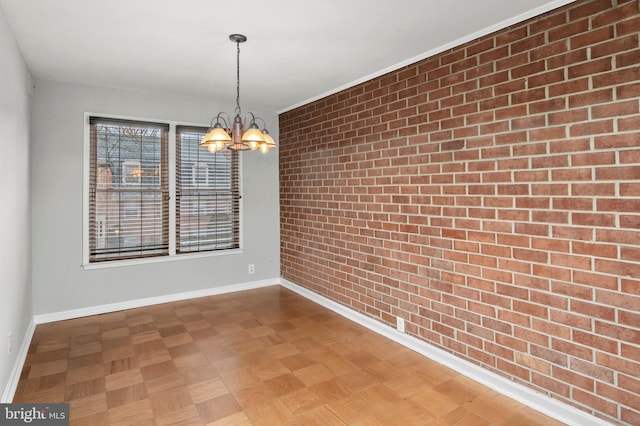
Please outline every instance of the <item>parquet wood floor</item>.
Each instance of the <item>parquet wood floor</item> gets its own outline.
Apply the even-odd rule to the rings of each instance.
[[[36,329],[13,402],[69,402],[72,425],[378,425],[551,425],[559,423],[360,326],[284,288],[275,286],[255,290],[195,299],[40,325]]]

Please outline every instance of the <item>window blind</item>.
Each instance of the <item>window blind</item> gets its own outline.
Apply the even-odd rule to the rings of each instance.
[[[229,150],[224,150],[212,153],[198,145],[206,132],[207,128],[184,126],[176,126],[176,253],[187,253],[235,248],[239,247],[239,206],[240,194],[239,189],[238,152]]]
[[[168,124],[90,117],[89,221],[89,261],[94,262],[164,255],[168,254],[169,234],[168,137]]]

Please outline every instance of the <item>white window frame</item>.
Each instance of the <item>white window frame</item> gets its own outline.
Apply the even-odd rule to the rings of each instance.
[[[238,163],[239,171],[239,180],[238,187],[240,194],[239,207],[240,211],[239,218],[239,248],[191,253],[176,254],[176,151],[176,126],[181,125],[201,127],[208,127],[207,124],[183,122],[150,118],[125,116],[90,112],[84,112],[83,174],[83,245],[81,266],[86,270],[118,267],[141,264],[159,263],[178,260],[221,256],[236,255],[245,252],[243,234],[244,227],[243,214],[243,156],[239,155]],[[169,124],[168,146],[169,188],[169,254],[163,256],[90,263],[89,258],[89,187],[90,156],[90,120],[92,116],[125,120],[153,122],[165,124]]]

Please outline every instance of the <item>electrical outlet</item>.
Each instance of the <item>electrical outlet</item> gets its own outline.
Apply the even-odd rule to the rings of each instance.
[[[254,274],[255,272],[255,265],[253,264],[249,264],[248,267],[248,273],[250,274]]]
[[[11,354],[12,350],[12,332],[9,332],[8,335],[8,354]]]
[[[399,317],[397,317],[397,330],[402,333],[406,332],[405,331],[405,322],[403,318]]]

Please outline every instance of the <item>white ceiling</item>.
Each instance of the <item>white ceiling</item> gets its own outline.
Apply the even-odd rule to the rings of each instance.
[[[235,45],[227,39],[230,33],[243,33],[249,40],[241,46],[241,103],[268,110],[282,111],[453,46],[567,3],[572,0],[246,0],[240,1],[196,0],[0,0],[0,4],[34,78],[212,97],[233,106],[235,101]]]

